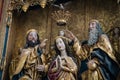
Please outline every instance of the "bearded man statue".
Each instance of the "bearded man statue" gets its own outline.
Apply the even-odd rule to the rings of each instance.
[[[120,71],[120,68],[118,63],[114,55],[114,53],[112,47],[108,38],[106,34],[103,33],[105,32],[103,32],[99,22],[96,20],[92,20],[91,22],[90,20],[89,29],[89,35],[88,40],[82,43],[79,43],[79,40],[71,33],[73,32],[67,31],[66,32],[66,37],[72,40],[72,44],[77,56],[78,56],[81,61],[83,61],[83,63],[81,63],[80,71],[79,75],[80,73],[82,80],[116,80],[118,75]]]
[[[46,39],[41,42],[40,42],[38,33],[35,29],[31,29],[27,32],[26,39],[26,43],[23,49],[20,50],[20,54],[19,59],[17,64],[16,69],[12,77],[11,76],[12,80],[42,80],[42,79],[45,75],[46,71],[47,73],[48,66],[46,56],[44,53],[45,51],[42,50],[45,48],[45,47],[47,39]],[[17,76],[18,74],[22,74],[18,76]]]

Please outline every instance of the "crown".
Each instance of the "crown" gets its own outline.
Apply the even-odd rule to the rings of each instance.
[[[52,14],[52,18],[56,21],[58,26],[65,26],[70,19],[71,15],[72,14],[68,11],[62,10],[57,10],[59,11],[54,11]]]

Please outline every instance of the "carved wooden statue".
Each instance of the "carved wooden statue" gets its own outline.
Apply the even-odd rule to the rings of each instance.
[[[73,58],[69,56],[70,54],[69,45],[66,43],[69,42],[65,40],[67,39],[61,36],[60,36],[56,38],[55,41],[55,46],[56,56],[50,65],[49,71],[48,72],[48,76],[49,80],[76,80],[77,78],[77,66],[73,59],[71,59]]]
[[[90,22],[89,29],[89,37],[88,41],[86,41],[80,44],[78,40],[70,31],[66,31],[66,37],[70,38],[72,41],[73,47],[76,52],[76,53],[81,61],[85,61],[83,60],[87,59],[87,68],[89,68],[85,70],[80,74],[82,78],[82,80],[116,80],[117,77],[120,71],[120,69],[117,61],[116,60],[116,59],[113,53],[113,49],[112,48],[109,40],[106,34],[104,34],[98,21],[97,20],[93,20]],[[82,66],[80,69],[82,70]],[[85,62],[84,64],[86,64]]]
[[[42,42],[40,42],[38,34],[36,30],[34,29],[30,29],[27,33],[26,39],[26,43],[24,48],[19,51],[21,52],[19,57],[18,59],[18,63],[16,64],[16,68],[14,74],[10,76],[12,80],[19,80],[17,79],[22,80],[41,80],[42,77],[46,75],[45,74],[47,71],[48,67],[46,59],[46,55],[45,55],[43,50],[46,44],[47,39],[46,39]]]

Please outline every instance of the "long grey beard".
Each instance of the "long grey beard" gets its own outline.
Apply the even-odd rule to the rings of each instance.
[[[90,45],[90,46],[95,44],[98,40],[98,37],[99,35],[97,30],[91,30],[89,33],[88,45]]]

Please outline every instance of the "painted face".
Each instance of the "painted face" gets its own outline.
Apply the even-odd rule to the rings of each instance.
[[[95,23],[97,22],[91,22],[89,25],[89,29],[91,30],[96,29],[97,24]]]
[[[65,50],[65,45],[62,39],[61,38],[57,38],[56,41],[56,45],[59,51],[61,51]]]
[[[97,26],[96,22],[91,22],[89,28],[89,34],[88,45],[92,45],[96,43],[98,41],[98,37],[99,33],[96,27]]]
[[[33,42],[34,44],[37,40],[37,33],[35,32],[30,32],[28,36],[28,40]]]
[[[61,30],[59,33],[59,36],[64,36],[64,31]]]

